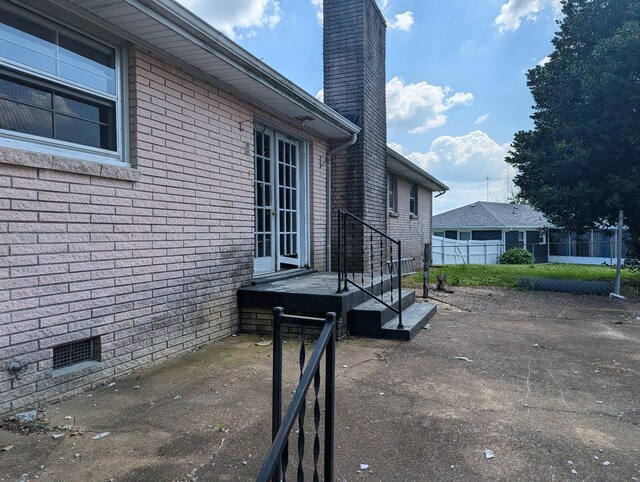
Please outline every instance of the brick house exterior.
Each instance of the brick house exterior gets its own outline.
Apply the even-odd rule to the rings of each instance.
[[[393,238],[402,240],[402,258],[411,258],[414,269],[421,268],[423,259],[425,243],[431,243],[432,229],[432,206],[433,192],[444,193],[448,188],[436,179],[393,150],[388,147],[387,152],[387,213],[388,219],[387,234]]]
[[[0,117],[0,414],[35,405],[44,400],[76,393],[238,331],[240,326],[236,291],[257,275],[258,230],[265,233],[263,249],[276,272],[280,267],[276,250],[286,242],[295,247],[279,253],[300,268],[327,270],[327,151],[361,132],[359,127],[299,89],[175,3],[164,1],[93,2],[89,0],[34,2],[26,1],[3,4],[10,14],[26,18],[84,42],[102,60],[106,46],[114,46],[116,67],[101,70],[119,72],[121,88],[105,93],[70,74],[51,73],[0,54],[0,90],[0,99],[35,124],[53,118],[53,135],[36,134],[8,114]],[[256,164],[259,148],[265,159],[296,175],[301,182],[269,186],[297,200],[293,228],[281,221],[280,238],[269,237],[270,211],[281,216],[292,210],[258,201],[258,180],[268,163]],[[385,164],[375,155],[375,172],[360,167],[362,208],[387,229]],[[428,238],[431,192],[420,190],[420,234],[402,223],[403,214],[389,220],[389,230],[417,245]],[[366,135],[347,155],[359,150],[371,157],[368,145],[385,146],[386,132],[378,112],[376,131]],[[53,99],[53,113],[18,96],[23,90]],[[359,0],[378,28],[385,30],[374,0]],[[63,128],[66,114],[80,127],[68,130],[73,142],[55,137]],[[86,131],[104,137],[99,149],[84,143]],[[30,32],[4,28],[0,33],[2,42]],[[86,120],[82,111],[99,109],[100,121]],[[333,172],[343,172],[336,154]],[[87,356],[72,364],[79,349]],[[270,153],[266,154],[265,133],[269,133]],[[68,111],[55,111],[59,100]],[[384,52],[384,41],[374,49]]]

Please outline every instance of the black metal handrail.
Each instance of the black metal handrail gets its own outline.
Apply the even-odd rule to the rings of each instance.
[[[322,480],[333,481],[334,441],[335,358],[336,328],[336,313],[327,312],[325,319],[286,315],[283,308],[277,306],[274,310],[273,331],[274,335],[273,343],[272,446],[257,478],[257,482],[274,482],[285,481],[289,458],[288,440],[296,420],[298,418],[298,455],[297,480],[304,481],[303,461],[305,436],[304,425],[307,393],[313,381],[315,398],[314,407],[314,424],[315,430],[313,452],[314,473],[313,482],[321,480],[318,471],[318,463],[320,452],[320,440],[319,431],[321,412],[318,396],[320,385],[320,361],[325,355],[325,411],[324,434],[324,471]],[[301,330],[300,367],[300,380],[283,421],[282,416],[282,364],[283,324],[299,326]],[[305,365],[305,327],[321,328],[322,330],[307,364]]]
[[[402,289],[401,285],[402,271],[401,241],[393,239],[385,233],[345,210],[338,210],[338,286],[337,293],[348,292],[348,283],[354,286],[396,313],[398,317],[398,329],[403,329],[402,311]],[[353,269],[352,278],[348,278],[349,250],[348,243],[349,237],[348,222],[349,218],[363,229],[362,240],[362,249],[363,257],[360,271],[361,283],[357,283],[355,269]],[[374,249],[373,236],[375,232],[380,238],[380,255],[379,259],[380,273],[380,291],[379,296],[374,293]],[[364,273],[365,269],[364,250],[364,228],[369,228],[369,238],[370,290],[365,287]],[[389,264],[390,284],[390,303],[384,301],[384,264]],[[396,276],[398,295],[398,308],[393,307],[394,301],[393,293],[394,287],[394,262],[397,266]],[[355,230],[351,230],[352,245],[355,249]],[[386,262],[386,249],[389,243],[389,263]],[[395,245],[397,252],[395,261],[393,250]],[[358,264],[352,261],[352,267]]]

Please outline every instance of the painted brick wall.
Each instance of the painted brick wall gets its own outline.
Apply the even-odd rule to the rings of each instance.
[[[253,119],[256,114],[278,127],[281,123],[255,107],[143,51],[133,48],[129,49],[131,160],[135,170],[8,149],[0,149],[0,414],[36,405],[39,401],[75,393],[142,366],[162,360],[237,331],[239,324],[236,289],[251,280],[253,268]],[[325,268],[325,169],[319,165],[326,153],[326,143],[286,125],[309,141],[312,232],[312,264],[319,269]],[[53,377],[52,356],[53,346],[90,337],[101,338],[101,363]],[[4,369],[12,358],[29,366],[19,381]]]
[[[398,213],[388,213],[388,233],[391,238],[402,240],[402,258],[414,258],[414,268],[421,268],[423,252],[425,243],[431,242],[432,193],[431,191],[422,187],[418,188],[418,216],[411,216],[409,208],[409,198],[411,182],[398,176],[397,180],[398,190]]]
[[[337,209],[346,209],[382,231],[386,231],[386,111],[385,88],[385,37],[386,23],[374,0],[324,0],[324,99],[325,103],[360,126],[362,130],[356,144],[343,153],[334,156],[332,170],[333,229],[332,252],[334,256],[333,264],[337,263]],[[366,258],[366,247],[359,252]]]

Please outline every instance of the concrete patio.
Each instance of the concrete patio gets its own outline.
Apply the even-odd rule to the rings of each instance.
[[[349,338],[337,344],[336,480],[416,481],[457,480],[635,480],[640,479],[640,327],[634,316],[637,305],[618,305],[589,314],[588,304],[601,308],[607,301],[586,297],[555,295],[544,302],[556,304],[536,316],[510,313],[510,307],[522,304],[531,293],[479,290],[473,295],[486,301],[482,313],[456,307],[455,296],[448,297],[430,326],[410,342]],[[16,435],[0,429],[0,447],[14,446],[0,453],[0,480],[254,480],[270,445],[270,409],[271,347],[256,346],[261,337],[242,335],[228,338],[189,355],[140,372],[106,387],[45,407],[52,425],[63,424],[65,416],[72,416],[83,435],[53,440],[51,433]],[[286,343],[287,398],[298,376],[294,362],[299,344]],[[571,318],[571,304],[585,308],[578,318]],[[112,432],[98,441],[90,438],[100,432]],[[493,450],[495,458],[486,460],[484,450]],[[360,463],[370,465],[368,470],[360,471]],[[312,432],[308,432],[307,445],[312,445]],[[498,298],[505,308],[495,307]]]

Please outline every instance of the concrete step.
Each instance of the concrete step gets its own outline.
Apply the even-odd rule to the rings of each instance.
[[[381,328],[381,338],[395,339],[407,341],[412,339],[428,322],[437,312],[437,306],[429,303],[415,303],[410,307],[403,311],[403,329],[398,329],[398,316],[388,322]]]
[[[362,325],[366,326],[373,325],[380,327],[397,315],[395,312],[379,301],[370,298],[357,306],[348,312],[347,317],[351,333],[351,326],[354,325],[356,331],[360,331],[358,326]],[[415,301],[415,290],[405,289],[402,292],[402,306],[403,310],[411,306]],[[389,292],[385,293],[381,299],[398,310],[398,293],[395,289],[393,293]]]

